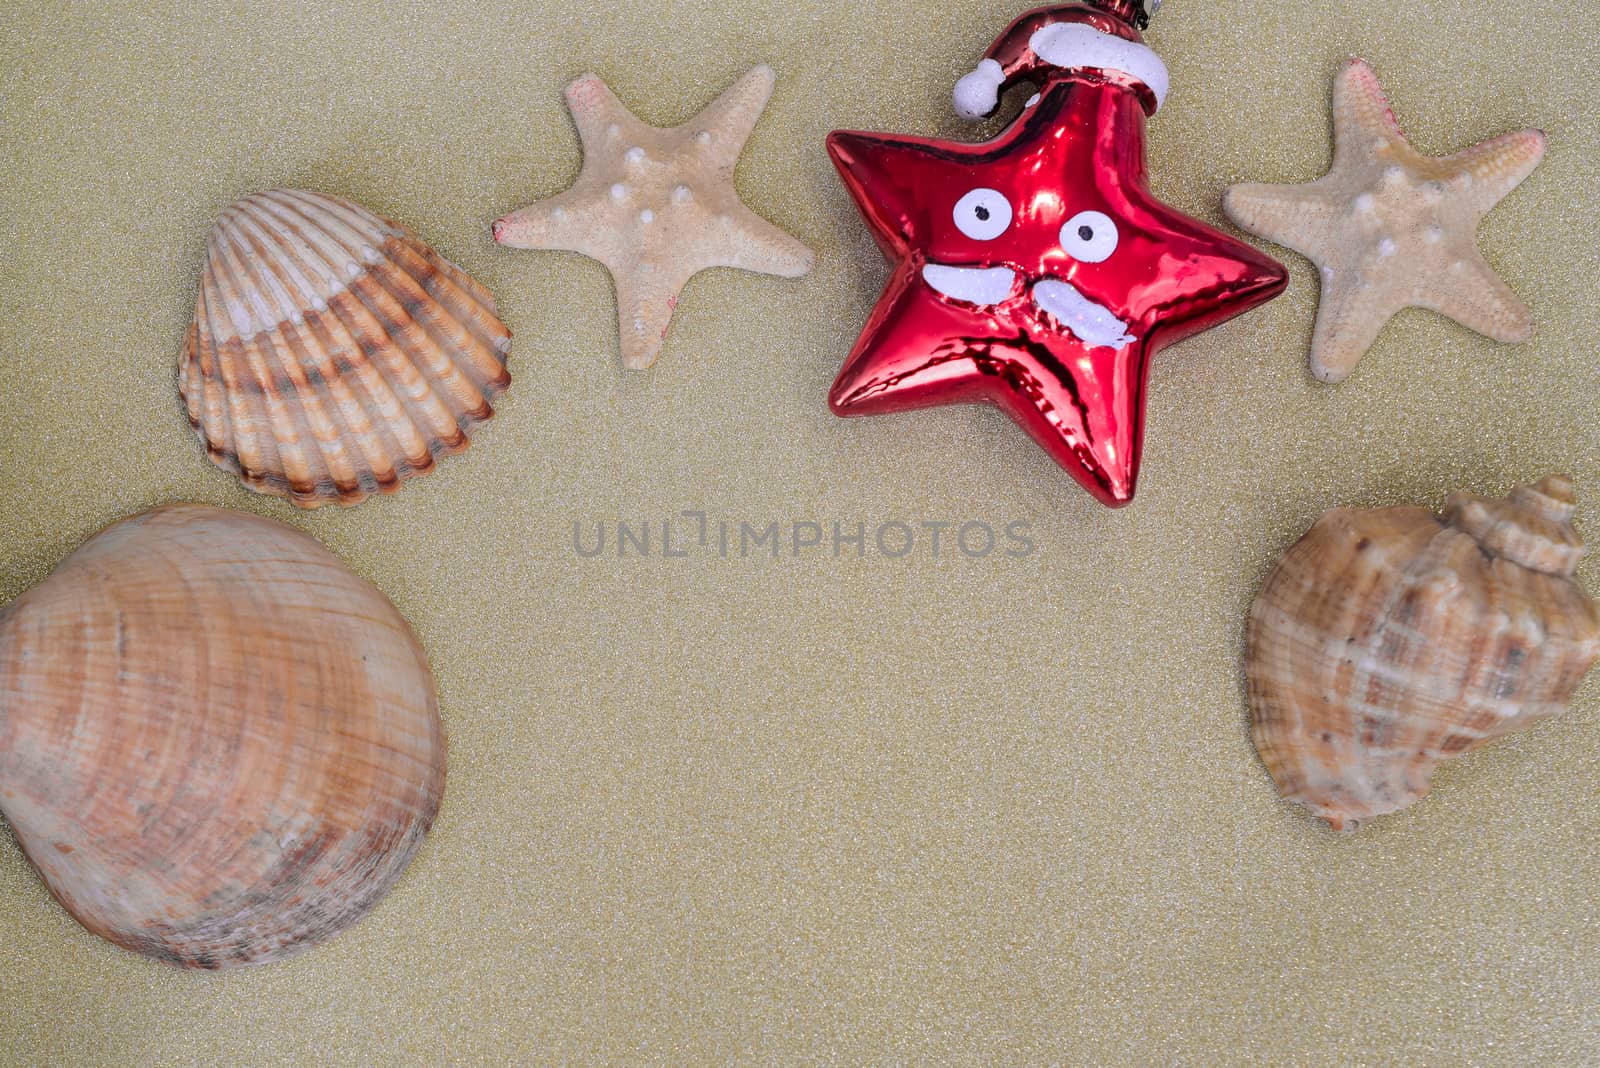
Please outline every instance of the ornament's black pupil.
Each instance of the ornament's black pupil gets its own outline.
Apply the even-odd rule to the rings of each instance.
[[[980,221],[989,221],[991,213],[989,209],[984,206],[980,205],[975,208],[975,214]]]
[[[1093,228],[1087,225],[1083,225],[1078,228],[1077,233],[1080,239],[1084,241],[1089,241],[1093,239],[1094,233]]]

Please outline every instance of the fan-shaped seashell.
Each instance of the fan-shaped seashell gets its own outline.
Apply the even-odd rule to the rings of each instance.
[[[1284,797],[1305,806],[1339,830],[1352,830],[1372,818],[1407,807],[1427,792],[1435,765],[1500,736],[1563,711],[1582,676],[1600,653],[1600,621],[1594,603],[1572,577],[1583,547],[1571,524],[1573,500],[1571,481],[1555,475],[1497,501],[1460,493],[1450,496],[1442,522],[1420,507],[1330,511],[1280,560],[1254,602],[1250,618],[1246,666],[1255,746]]]
[[[389,601],[309,537],[285,525],[243,513],[184,504],[151,511],[114,525],[77,549],[49,578],[0,612],[0,810],[54,895],[88,929],[129,949],[190,967],[221,968],[275,960],[332,936],[370,910],[400,875],[434,820],[444,785],[445,749],[429,665],[411,629]]]
[[[210,235],[196,311],[181,357],[180,389],[188,415],[213,461],[257,492],[287,497],[301,507],[358,503],[374,492],[393,492],[405,480],[432,470],[436,457],[466,449],[472,428],[493,416],[492,402],[511,382],[505,364],[511,333],[497,317],[493,298],[483,287],[404,228],[344,199],[299,190],[281,189],[245,197],[222,212]]]

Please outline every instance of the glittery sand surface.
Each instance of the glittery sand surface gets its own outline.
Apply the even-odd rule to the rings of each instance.
[[[1600,538],[1600,336],[1596,11],[1589,3],[1173,2],[1151,29],[1175,88],[1149,133],[1155,191],[1214,223],[1227,183],[1309,181],[1327,166],[1329,79],[1347,52],[1372,60],[1414,145],[1441,154],[1522,125],[1550,131],[1549,159],[1483,226],[1487,259],[1536,310],[1539,338],[1505,348],[1423,311],[1400,315],[1345,385],[1318,385],[1304,367],[1317,290],[1308,262],[1288,254],[1289,294],[1156,360],[1140,498],[1117,513],[1098,507],[998,413],[969,407],[847,423],[827,414],[824,393],[886,273],[820,148],[834,126],[965,136],[947,94],[1014,11],[976,2],[739,3],[146,3],[8,3],[0,20],[0,601],[22,592],[96,528],[144,507],[184,498],[261,511],[309,530],[394,598],[432,654],[451,742],[450,787],[437,830],[389,899],[342,938],[283,965],[228,975],[182,974],[89,937],[60,909],[0,830],[0,1062],[25,1064],[586,1063],[1575,1064],[1600,1061],[1600,683],[1585,684],[1570,714],[1455,764],[1417,808],[1340,839],[1280,802],[1248,742],[1240,662],[1245,608],[1271,561],[1328,505],[1440,502],[1451,488],[1497,491],[1560,468],[1587,492],[1579,524]],[[211,219],[234,197],[280,183],[347,195],[410,225],[492,288],[516,334],[513,387],[472,450],[390,499],[310,515],[247,493],[204,460],[179,410],[173,369]],[[777,67],[778,89],[738,173],[749,205],[818,250],[816,273],[798,281],[714,271],[692,282],[656,370],[623,375],[605,270],[576,256],[503,251],[487,235],[491,219],[569,184],[581,157],[559,90],[592,69],[646,122],[679,122],[758,60]],[[654,521],[688,508],[736,523],[1028,522],[1036,552],[1022,559],[929,553],[760,556],[579,557],[572,523]]]

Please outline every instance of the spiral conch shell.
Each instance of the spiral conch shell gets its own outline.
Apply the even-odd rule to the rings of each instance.
[[[0,810],[54,895],[87,929],[132,950],[189,967],[222,968],[273,961],[332,936],[370,910],[400,875],[434,820],[444,785],[445,747],[429,665],[411,629],[388,600],[309,537],[281,524],[243,513],[184,504],[151,511],[114,525],[80,547],[49,578],[0,612]]]
[[[1442,522],[1423,508],[1328,511],[1280,561],[1253,603],[1246,661],[1255,746],[1284,797],[1305,806],[1337,830],[1353,830],[1372,818],[1405,808],[1426,794],[1436,764],[1563,710],[1583,675],[1600,653],[1600,621],[1594,603],[1571,577],[1584,549],[1571,524],[1574,502],[1570,480],[1554,475],[1497,501],[1460,493],[1450,496]]]
[[[342,198],[281,188],[247,197],[225,209],[211,232],[196,311],[180,360],[180,389],[190,420],[212,460],[257,492],[282,496],[303,507],[358,503],[374,492],[393,492],[406,479],[432,471],[437,456],[465,450],[473,427],[493,416],[492,402],[511,382],[505,364],[511,338],[488,291],[405,228]]]

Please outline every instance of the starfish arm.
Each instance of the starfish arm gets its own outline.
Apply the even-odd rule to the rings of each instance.
[[[586,160],[603,151],[612,135],[611,128],[614,124],[620,133],[637,129],[642,125],[627,109],[598,76],[591,73],[580,77],[566,87],[564,95],[578,132]]]
[[[926,293],[912,263],[901,262],[890,277],[876,307],[830,390],[829,405],[836,415],[849,416],[882,414],[944,404],[986,399],[992,378],[972,357],[984,347],[963,337],[971,331],[970,315]]]
[[[707,266],[724,266],[788,278],[800,277],[809,273],[814,261],[813,251],[795,238],[753,212],[741,203],[736,205],[719,218],[707,250]]]
[[[1492,269],[1474,249],[1469,256],[1460,261],[1460,266],[1451,270],[1445,284],[1433,286],[1418,298],[1417,304],[1445,314],[1468,328],[1502,343],[1519,343],[1531,339],[1536,331],[1532,311]]]
[[[903,257],[920,235],[926,241],[926,190],[904,176],[921,174],[945,157],[961,159],[963,146],[942,146],[924,139],[855,131],[833,131],[826,139],[826,148],[844,184],[878,244],[892,261]]]
[[[764,64],[751,69],[685,125],[693,128],[697,139],[715,163],[730,170],[736,165],[746,142],[767,106],[775,86],[775,75],[772,68]]]
[[[1309,366],[1314,376],[1325,383],[1336,384],[1350,375],[1391,317],[1399,310],[1373,286],[1345,282],[1324,272],[1317,316],[1313,332]]]
[[[1230,186],[1224,197],[1224,210],[1228,217],[1243,229],[1267,240],[1293,249],[1312,258],[1312,250],[1319,248],[1326,242],[1340,209],[1338,201],[1314,183],[1298,185],[1272,185],[1256,183],[1244,183]]]
[[[652,366],[661,353],[681,291],[695,272],[684,266],[669,270],[612,270],[617,303],[620,347],[624,367],[633,370],[643,370]]]
[[[1353,57],[1346,60],[1336,75],[1333,90],[1334,153],[1332,171],[1337,172],[1347,166],[1355,166],[1371,158],[1375,141],[1384,140],[1406,144],[1375,72],[1362,60]]]
[[[514,248],[574,251],[594,256],[596,250],[595,237],[605,229],[596,225],[595,197],[588,190],[573,188],[553,197],[536,202],[502,217],[493,224],[493,236],[498,243]]]
[[[1529,176],[1544,158],[1546,137],[1542,130],[1527,129],[1509,132],[1437,161],[1453,174],[1467,204],[1479,215],[1485,214]],[[1471,181],[1462,181],[1469,174]]]

